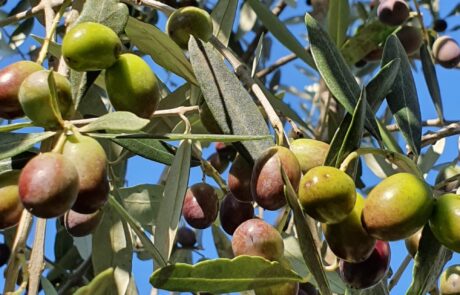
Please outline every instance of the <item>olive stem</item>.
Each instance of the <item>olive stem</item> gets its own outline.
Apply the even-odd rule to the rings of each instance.
[[[424,42],[428,47],[429,41],[429,35],[424,25],[423,20],[423,16],[422,16],[418,2],[415,0],[413,0],[413,3],[417,12],[417,18],[422,30],[424,38]]]
[[[36,228],[35,232],[35,236],[30,259],[28,271],[29,271],[29,290],[28,294],[34,295],[38,294],[40,281],[40,277],[43,270],[44,262],[44,247],[45,241],[46,223],[46,219],[42,218],[37,218]]]
[[[87,270],[91,267],[91,263],[92,261],[91,257],[89,257],[84,261],[74,270],[70,276],[63,285],[59,289],[58,295],[59,294],[68,294],[69,289],[77,283],[83,276]]]
[[[451,182],[458,180],[460,181],[460,173],[457,174],[442,181],[434,186],[434,189],[437,190],[441,189],[442,188]]]
[[[420,170],[412,160],[406,156],[395,152],[374,148],[359,148],[359,149],[351,153],[345,158],[341,164],[340,169],[345,172],[352,161],[356,160],[360,156],[367,154],[379,155],[384,157],[391,162],[396,165],[403,170],[411,173],[423,179],[423,176]]]
[[[62,153],[62,149],[66,141],[67,135],[66,136],[65,132],[61,132],[59,135],[58,139],[56,143],[51,151],[51,152],[58,153]]]
[[[43,12],[44,8],[44,7],[43,3],[40,3],[35,6],[27,10],[20,12],[16,14],[0,20],[0,27],[3,27],[13,23],[19,22],[19,21],[27,19]],[[55,0],[53,1],[52,2],[52,7],[57,7],[61,5],[65,1],[61,1]]]
[[[26,242],[29,233],[33,218],[31,214],[26,210],[24,209],[18,226],[12,248],[12,252],[7,265],[5,278],[6,277],[5,283],[3,291],[4,295],[5,293],[14,291],[15,286],[19,272],[20,256],[24,255]]]
[[[120,216],[123,219],[127,222],[141,240],[143,245],[146,250],[152,254],[154,260],[158,265],[159,267],[163,267],[167,265],[167,263],[157,248],[152,242],[146,235],[140,224],[133,218],[131,216],[119,202],[115,198],[113,195],[109,195],[108,202],[112,207]],[[118,193],[116,189],[115,192]]]
[[[401,263],[401,264],[394,275],[393,276],[389,283],[388,288],[390,292],[392,288],[396,286],[402,276],[402,275],[409,264],[412,258],[408,253],[405,258]]]
[[[423,136],[421,141],[422,143],[422,147],[432,144],[441,139],[447,137],[460,134],[460,122],[455,122],[444,127],[436,132],[431,133]]]

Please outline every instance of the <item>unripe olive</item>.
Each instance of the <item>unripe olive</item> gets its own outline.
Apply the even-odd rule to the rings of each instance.
[[[24,80],[19,90],[19,101],[26,116],[36,125],[44,127],[55,127],[59,124],[52,110],[51,99],[51,94],[48,82],[49,71],[45,70],[32,73]],[[70,82],[63,76],[57,72],[53,72],[53,76],[55,81],[57,96],[57,101],[59,109],[63,118],[68,119],[73,115],[74,107],[72,98]]]
[[[391,257],[391,250],[388,242],[377,240],[374,250],[370,256],[365,261],[358,263],[350,263],[340,259],[339,268],[339,274],[343,281],[350,287],[356,289],[364,289],[375,285],[383,279],[388,271]]]
[[[104,205],[108,198],[109,188],[109,184],[107,176],[107,158],[104,150],[97,140],[90,137],[79,134],[74,134],[68,137],[63,147],[62,153],[74,164],[78,172],[79,178],[79,190],[76,202],[75,202],[71,209],[82,214],[88,214],[96,211]]]
[[[254,201],[256,201],[258,205],[267,210],[277,210],[286,204],[286,201],[284,193],[284,182],[281,173],[281,168],[282,166],[290,182],[295,190],[297,191],[301,175],[301,170],[300,165],[294,153],[287,148],[279,146],[274,146],[264,151],[260,157],[256,160],[251,177],[251,191]]]
[[[237,155],[231,167],[229,172],[227,181],[229,190],[230,190],[235,198],[242,202],[252,202],[251,187],[251,178],[253,167],[245,158],[240,155]]]
[[[432,51],[433,51],[433,55],[436,61],[442,66],[446,68],[453,68],[459,64],[460,60],[460,48],[457,42],[452,37],[448,36],[444,36],[437,38],[433,44]]]
[[[107,92],[111,103],[116,111],[128,111],[133,113],[140,117],[149,118],[156,109],[158,105],[161,95],[158,80],[146,62],[137,55],[127,53],[121,55],[116,63],[105,71],[105,79]]]
[[[232,193],[228,193],[224,198],[221,203],[219,214],[220,222],[222,227],[227,234],[232,235],[238,226],[242,223],[254,217],[254,209],[251,203],[241,202],[234,197]]]
[[[263,288],[255,289],[254,292],[257,295],[277,295],[281,294],[286,295],[298,295],[299,289],[299,283],[295,282],[286,282],[288,283],[284,283],[271,286]]]
[[[92,213],[86,214],[82,214],[72,210],[68,210],[62,218],[62,222],[65,228],[69,234],[75,237],[82,237],[90,234],[95,231],[95,230],[100,223],[102,219],[103,214],[102,210],[98,210]]]
[[[217,195],[214,188],[208,184],[204,183],[198,183],[193,185],[187,190],[182,210],[182,213],[185,219],[190,226],[197,229],[203,229],[209,227],[214,222],[217,217],[219,205]]]
[[[203,9],[195,7],[185,7],[178,9],[170,15],[166,24],[166,30],[168,34],[181,48],[186,49],[188,48],[188,42],[191,35],[204,41],[208,42],[212,36],[213,32],[213,25],[211,16]]]
[[[20,200],[18,188],[18,182],[20,171],[16,170],[12,170],[0,174],[0,230],[16,225],[19,221],[23,210],[23,206]]]
[[[363,261],[369,257],[374,249],[376,240],[368,235],[361,223],[361,215],[364,205],[364,198],[359,194],[357,194],[356,202],[352,211],[342,222],[335,224],[323,224],[322,226],[324,235],[329,247],[336,256],[346,261],[357,263]]]
[[[377,9],[377,13],[378,17],[381,22],[389,25],[396,26],[401,25],[409,16],[409,7],[406,2],[407,1],[401,0],[381,0],[379,5]]]
[[[423,42],[423,37],[421,29],[411,26],[403,26],[400,31],[399,30],[396,34],[398,38],[403,46],[405,50],[407,55],[410,56],[416,53],[419,49]]]
[[[433,212],[429,220],[429,224],[433,234],[440,243],[446,247],[456,252],[460,252],[460,196],[452,193],[448,193],[441,196],[436,200]]]
[[[415,233],[418,230],[426,223],[433,210],[433,198],[431,188],[421,179],[410,173],[397,173],[385,179],[372,189],[366,200],[362,215],[362,221],[364,226],[369,234],[377,239],[389,241],[404,239]]]
[[[460,174],[460,166],[454,165],[449,165],[440,170],[436,178],[435,183],[438,184],[442,182],[443,181],[455,176],[456,175]],[[453,180],[447,184],[444,188],[445,191],[450,192],[457,189],[459,186],[460,181],[457,179],[458,180]]]
[[[440,282],[440,290],[439,290],[441,295],[456,295],[460,294],[460,265],[456,264],[458,265],[452,265],[443,271],[441,275],[439,280]]]
[[[329,144],[317,140],[311,139],[307,139],[303,138],[301,139],[297,139],[292,142],[290,146],[291,151],[295,154],[298,160],[301,167],[302,173],[306,174],[305,173],[312,168],[323,165],[329,150]]]
[[[299,200],[305,212],[320,222],[332,224],[341,222],[348,216],[355,206],[356,198],[356,188],[353,179],[344,172],[334,167],[324,166],[311,168],[302,178],[299,187]]]
[[[184,248],[193,248],[197,241],[196,238],[195,232],[189,228],[185,227],[180,227],[177,231],[176,238],[178,243]]]
[[[77,197],[79,181],[77,170],[74,165],[69,159],[58,153],[52,152],[46,152],[38,155],[28,162],[28,164],[23,168],[19,178],[19,194],[24,207],[34,215],[43,218],[51,218],[60,216],[70,209],[73,205]]]
[[[409,254],[410,254],[414,259],[418,250],[423,228],[418,231],[410,236],[406,239],[405,240],[405,246]]]
[[[121,42],[116,33],[108,27],[99,23],[89,22],[84,22],[76,25],[69,30],[64,36],[62,44],[62,53],[66,63],[72,69],[78,71],[93,71],[106,69],[114,64],[117,60],[121,51]]]
[[[279,232],[272,226],[260,219],[249,219],[241,224],[234,232],[232,240],[232,248],[235,256],[244,255],[259,256],[271,261],[279,261],[283,256],[284,250],[284,246],[282,238]]]
[[[2,243],[1,245],[0,243],[0,267],[1,267],[7,263],[9,259],[11,253],[10,249],[7,244]]]
[[[28,61],[20,61],[3,68],[0,72],[0,118],[9,119],[13,119],[24,116],[24,114],[18,98],[19,89],[24,79],[31,74],[37,71],[43,70],[43,67],[34,62]]]

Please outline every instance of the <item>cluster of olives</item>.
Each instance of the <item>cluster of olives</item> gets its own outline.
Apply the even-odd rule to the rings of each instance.
[[[90,137],[75,133],[68,136],[60,152],[55,151],[42,153],[35,156],[20,170],[14,170],[5,172],[0,175],[0,229],[8,228],[17,224],[24,208],[34,215],[41,218],[48,218],[61,217],[62,222],[71,235],[78,236],[88,235],[98,225],[102,215],[101,208],[107,200],[109,191],[109,186],[106,167],[107,161],[104,149],[96,140]]]

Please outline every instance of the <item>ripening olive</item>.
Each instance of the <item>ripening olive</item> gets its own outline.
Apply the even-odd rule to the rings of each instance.
[[[249,219],[238,226],[233,235],[232,242],[232,248],[235,256],[244,255],[259,256],[271,261],[279,261],[283,256],[284,250],[284,246],[282,238],[279,232],[272,226],[260,219]]]
[[[349,287],[357,289],[364,289],[375,285],[383,279],[389,268],[391,253],[390,247],[388,242],[377,240],[375,247],[371,255],[365,261],[358,263],[353,263],[340,260],[339,267],[339,274],[342,279]]]
[[[403,26],[396,34],[399,40],[404,48],[407,55],[410,56],[416,53],[419,49],[423,42],[423,35],[421,29],[411,26]]]
[[[437,38],[433,44],[432,51],[433,51],[433,55],[435,59],[439,64],[445,68],[453,68],[459,64],[460,60],[460,48],[457,42],[452,37],[448,36],[444,36]]]
[[[460,196],[452,193],[448,193],[441,196],[436,200],[432,216],[430,217],[429,224],[434,235],[439,242],[446,247],[456,252],[460,252]]]
[[[63,214],[73,206],[78,194],[78,187],[79,183],[78,172],[73,163],[67,158],[59,153],[51,152],[46,152],[38,155],[28,162],[26,166],[23,168],[19,178],[19,194],[24,207],[34,215],[43,218],[50,218],[57,217]]]
[[[371,191],[366,199],[362,215],[362,221],[364,226],[369,234],[377,239],[389,241],[404,239],[410,236],[422,227],[427,221],[433,210],[433,198],[431,189],[423,180],[412,174],[408,173],[397,173],[383,180],[376,186]]]
[[[96,211],[104,205],[108,198],[109,188],[109,184],[107,176],[107,158],[104,150],[97,140],[80,134],[75,133],[68,137],[63,147],[62,153],[74,164],[78,172],[79,178],[79,190],[76,202],[75,202],[71,209],[82,214],[88,214]]]
[[[410,254],[414,259],[418,250],[423,228],[422,228],[407,238],[405,240],[405,246],[409,254]]]
[[[323,165],[329,150],[329,144],[317,140],[311,139],[305,139],[297,139],[292,142],[290,147],[292,152],[295,154],[298,160],[301,167],[302,173],[306,174],[305,173],[312,168]]]
[[[15,119],[24,115],[21,105],[20,106],[18,95],[21,84],[29,75],[37,71],[43,70],[43,67],[34,62],[28,61],[20,61],[3,68],[0,72],[0,118],[9,119]]]
[[[221,203],[219,214],[220,222],[222,227],[227,234],[232,235],[238,226],[245,221],[254,218],[254,209],[251,203],[241,202],[234,197],[232,193],[228,193],[224,198]]]
[[[69,30],[65,35],[62,42],[62,53],[65,61],[70,68],[77,71],[93,71],[106,69],[114,64],[117,60],[121,51],[121,42],[116,33],[108,27],[99,23],[91,22],[84,22],[76,25]]]
[[[159,82],[147,63],[143,59],[136,55],[129,53],[121,55],[116,63],[105,71],[105,79],[108,96],[115,110],[120,111],[128,111],[133,113],[140,117],[149,118],[156,109],[158,105],[161,96],[160,93]]]
[[[378,17],[381,22],[389,25],[396,26],[401,25],[409,16],[409,7],[405,0],[381,0],[379,5],[377,9],[377,13]]]
[[[302,178],[299,187],[299,200],[305,212],[320,222],[329,224],[338,223],[344,220],[354,208],[356,200],[356,190],[354,182],[352,178],[344,172],[334,167],[324,166],[311,168]]]
[[[357,194],[355,206],[352,211],[342,222],[335,224],[322,224],[323,232],[326,240],[330,249],[337,257],[349,262],[353,262],[355,263],[363,261],[370,256],[374,248],[376,240],[368,235],[361,223],[361,215],[364,205],[364,198],[359,194]]]
[[[443,271],[441,275],[439,280],[440,282],[440,290],[439,290],[441,295],[459,295],[460,293],[460,265],[456,264],[458,265],[452,265]]]
[[[182,213],[185,219],[190,226],[197,229],[203,229],[209,227],[214,222],[217,217],[219,205],[217,195],[214,188],[208,184],[204,183],[198,183],[193,185],[187,190],[182,210]]]
[[[35,124],[42,127],[56,127],[58,123],[57,119],[52,110],[52,102],[51,93],[48,82],[48,78],[50,71],[42,70],[33,73],[26,78],[21,85],[18,96],[19,97],[19,101],[26,116]],[[73,115],[74,109],[71,91],[71,85],[67,78],[56,72],[53,72],[57,95],[57,103],[62,116],[64,119],[68,119]]]
[[[77,212],[73,210],[68,210],[62,218],[62,222],[65,228],[70,235],[76,237],[82,237],[90,234],[95,231],[97,227],[100,223],[102,219],[103,214],[103,210],[98,210],[94,212],[87,214],[82,214]]]
[[[23,206],[20,200],[18,188],[18,182],[20,171],[16,170],[0,173],[0,230],[16,225],[19,221],[23,210]]]
[[[300,165],[294,153],[287,148],[279,146],[275,146],[267,149],[262,154],[256,161],[253,170],[251,178],[251,191],[254,201],[263,208],[269,210],[277,210],[286,204],[286,201],[284,193],[284,181],[281,172],[281,168],[282,166],[293,188],[297,191],[301,175],[301,170]]]
[[[168,34],[181,48],[186,49],[188,48],[188,42],[191,35],[204,41],[208,42],[212,36],[213,32],[213,25],[211,16],[203,9],[195,7],[184,7],[178,9],[173,13],[169,17],[166,24],[166,30]]]
[[[253,167],[245,158],[238,154],[235,159],[230,168],[227,181],[229,189],[235,198],[242,202],[252,202],[251,187],[251,178]]]

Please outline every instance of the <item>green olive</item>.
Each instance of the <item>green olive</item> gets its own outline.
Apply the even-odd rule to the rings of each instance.
[[[369,234],[377,239],[388,241],[404,239],[418,231],[427,221],[432,212],[433,204],[432,190],[425,181],[410,173],[397,173],[385,179],[372,189],[365,202],[362,217],[363,224]]]
[[[18,182],[20,171],[16,170],[12,170],[0,174],[0,230],[16,225],[19,221],[23,210],[23,207],[19,197]]]
[[[177,9],[168,19],[166,26],[166,30],[168,34],[181,48],[186,49],[188,48],[188,42],[191,35],[206,42],[209,41],[213,33],[213,25],[211,16],[203,9],[195,7],[182,7],[184,8]]]
[[[312,168],[323,165],[325,159],[329,150],[329,144],[316,140],[312,139],[308,139],[300,138],[302,139],[297,139],[292,142],[290,147],[291,151],[295,154],[301,166],[302,173],[305,173]]]
[[[121,51],[121,42],[117,35],[113,30],[106,26],[98,23],[90,22],[84,22],[76,25],[69,30],[63,38],[62,47],[62,54],[68,66],[72,69],[78,71],[93,71],[106,69],[114,64],[117,60]]]
[[[430,217],[429,224],[432,231],[437,240],[446,247],[456,252],[460,252],[460,196],[452,193],[448,193],[441,196],[436,200],[432,216]]]
[[[128,53],[121,55],[118,61],[112,66],[105,71],[105,79],[108,96],[115,110],[120,111],[128,111],[133,113],[140,117],[149,118],[156,109],[160,99],[160,92],[158,80],[146,62],[138,56],[133,54]]]
[[[356,198],[356,190],[354,182],[352,178],[344,172],[334,167],[324,166],[311,168],[302,178],[299,187],[299,200],[305,212],[320,222],[331,224],[341,222],[348,216],[355,206]]]
[[[19,97],[19,101],[26,116],[35,124],[39,126],[50,128],[58,126],[58,121],[52,110],[51,99],[51,93],[48,82],[49,70],[41,70],[33,73],[27,77],[21,85],[18,96]],[[56,72],[53,72],[53,76],[55,81],[57,96],[57,101],[59,109],[63,118],[66,119],[70,118],[74,112],[74,108],[71,91],[71,86],[67,78]]]
[[[452,265],[442,272],[442,273],[439,280],[440,282],[440,290],[439,290],[441,295],[460,295],[460,265],[456,264],[458,265]]]

